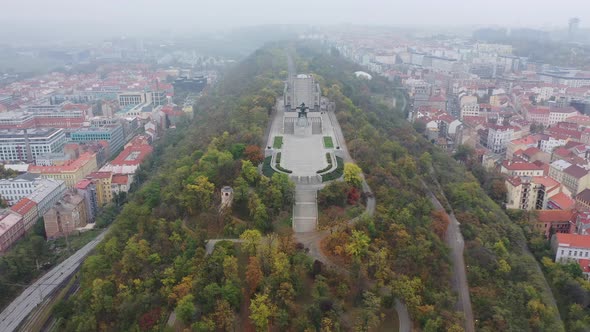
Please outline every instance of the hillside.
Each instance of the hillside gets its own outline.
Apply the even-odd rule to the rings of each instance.
[[[385,330],[395,328],[392,309],[395,298],[404,301],[417,328],[426,331],[462,331],[462,314],[454,309],[458,298],[451,290],[451,263],[444,236],[449,220],[434,208],[422,183],[439,182],[451,204],[461,222],[467,245],[468,274],[478,331],[513,331],[562,330],[541,272],[528,252],[522,231],[488,198],[472,176],[455,161],[421,137],[405,120],[402,109],[393,109],[384,101],[391,100],[392,84],[380,78],[368,81],[353,76],[358,67],[311,44],[274,44],[259,50],[225,74],[221,81],[199,104],[194,121],[168,133],[145,163],[141,177],[147,179],[118,216],[108,237],[82,267],[80,291],[57,309],[58,327],[66,331],[164,330],[170,321],[176,330],[307,331]],[[298,72],[313,72],[322,86],[324,94],[336,103],[336,112],[352,156],[356,160],[376,196],[377,206],[374,217],[362,216],[354,226],[344,221],[322,242],[325,253],[349,273],[330,270],[310,258],[292,236],[290,217],[294,186],[287,176],[276,173],[269,178],[258,173],[256,166],[264,160],[260,147],[268,121],[287,74],[286,52],[295,53]],[[331,186],[323,207],[356,205],[361,200],[352,180],[345,186]],[[220,209],[219,189],[228,184],[235,189],[232,209]],[[209,255],[204,249],[207,238],[242,238],[240,245],[222,240]]]

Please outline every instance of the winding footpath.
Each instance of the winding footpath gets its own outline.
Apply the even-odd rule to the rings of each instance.
[[[426,190],[430,200],[436,209],[445,213],[449,219],[449,224],[446,231],[445,238],[447,246],[451,249],[451,258],[453,269],[451,282],[453,290],[458,294],[458,298],[456,306],[456,310],[463,312],[464,316],[464,330],[467,332],[475,332],[474,318],[471,303],[464,259],[464,240],[460,228],[460,224],[452,211],[449,215],[440,202],[424,182],[421,182]]]
[[[350,273],[350,270],[336,264],[331,261],[321,250],[321,242],[331,233],[327,230],[318,231],[302,233],[295,233],[295,239],[302,244],[308,251],[308,255],[321,262],[325,265],[341,273]],[[330,120],[334,130],[336,140],[335,144],[340,147],[341,155],[345,162],[355,162],[350,155],[341,128],[337,119],[333,112],[328,112]],[[398,316],[400,332],[410,332],[412,329],[412,322],[406,305],[402,302],[396,299],[395,306]],[[374,216],[376,205],[376,200],[372,194],[367,200],[365,213],[370,216]],[[367,193],[373,193],[365,179],[364,174],[362,174],[362,190]],[[349,220],[349,224],[353,224],[357,221],[359,217]]]

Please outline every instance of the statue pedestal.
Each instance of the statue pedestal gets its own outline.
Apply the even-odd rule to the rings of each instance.
[[[302,137],[306,136],[310,136],[312,135],[311,128],[310,126],[301,127],[296,125],[295,127],[294,134],[296,136]]]

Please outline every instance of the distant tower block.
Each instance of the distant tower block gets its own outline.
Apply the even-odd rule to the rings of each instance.
[[[219,208],[223,209],[231,206],[233,199],[233,190],[232,188],[228,186],[224,186],[221,190],[221,207]]]

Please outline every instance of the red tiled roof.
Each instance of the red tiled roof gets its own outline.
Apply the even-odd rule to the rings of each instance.
[[[112,177],[112,173],[110,172],[102,172],[98,171],[100,172],[93,172],[88,175],[88,178],[97,179],[101,179],[110,178]]]
[[[585,169],[576,165],[572,165],[570,166],[564,170],[564,174],[565,173],[579,179],[583,177],[588,174],[588,171]]]
[[[544,186],[547,188],[549,188],[560,185],[560,183],[552,178],[548,176],[535,176],[533,177],[534,183],[545,185]]]
[[[560,245],[569,245],[570,247],[583,248],[590,249],[590,235],[569,234],[561,233],[556,233],[557,241]]]
[[[561,192],[551,197],[550,200],[552,201],[556,204],[563,210],[569,210],[573,208],[575,204],[575,201],[570,197],[564,193],[562,192]]]
[[[111,163],[113,165],[137,165],[141,164],[144,159],[153,151],[152,147],[148,145],[133,145],[124,149]]]
[[[525,162],[512,162],[505,160],[502,164],[505,169],[513,171],[524,170],[543,170],[543,167],[537,165],[533,163]]]
[[[16,203],[16,204],[11,207],[11,210],[21,215],[22,216],[26,215],[27,213],[37,205],[37,203],[27,198],[23,198]]]
[[[61,166],[30,166],[29,172],[34,173],[51,173],[70,172],[74,172],[86,164],[95,157],[95,154],[89,152],[85,152],[76,160],[72,161],[68,164]]]
[[[516,176],[514,177],[508,177],[507,180],[511,185],[515,187],[519,186],[522,182],[520,178],[521,177]]]
[[[537,221],[544,222],[558,222],[571,221],[574,216],[574,212],[565,210],[541,210],[537,211]]]
[[[541,150],[535,147],[530,147],[522,152],[529,157],[539,152],[541,152]]]
[[[584,273],[590,273],[590,259],[579,259],[578,261],[579,265],[583,272]]]
[[[112,184],[127,185],[128,183],[128,175],[126,174],[114,174],[111,181]]]
[[[590,189],[584,189],[584,190],[577,194],[576,196],[576,200],[582,200],[580,201],[590,202]]]
[[[75,187],[78,189],[85,189],[89,186],[88,185],[92,183],[92,181],[88,179],[83,179],[77,183]]]

